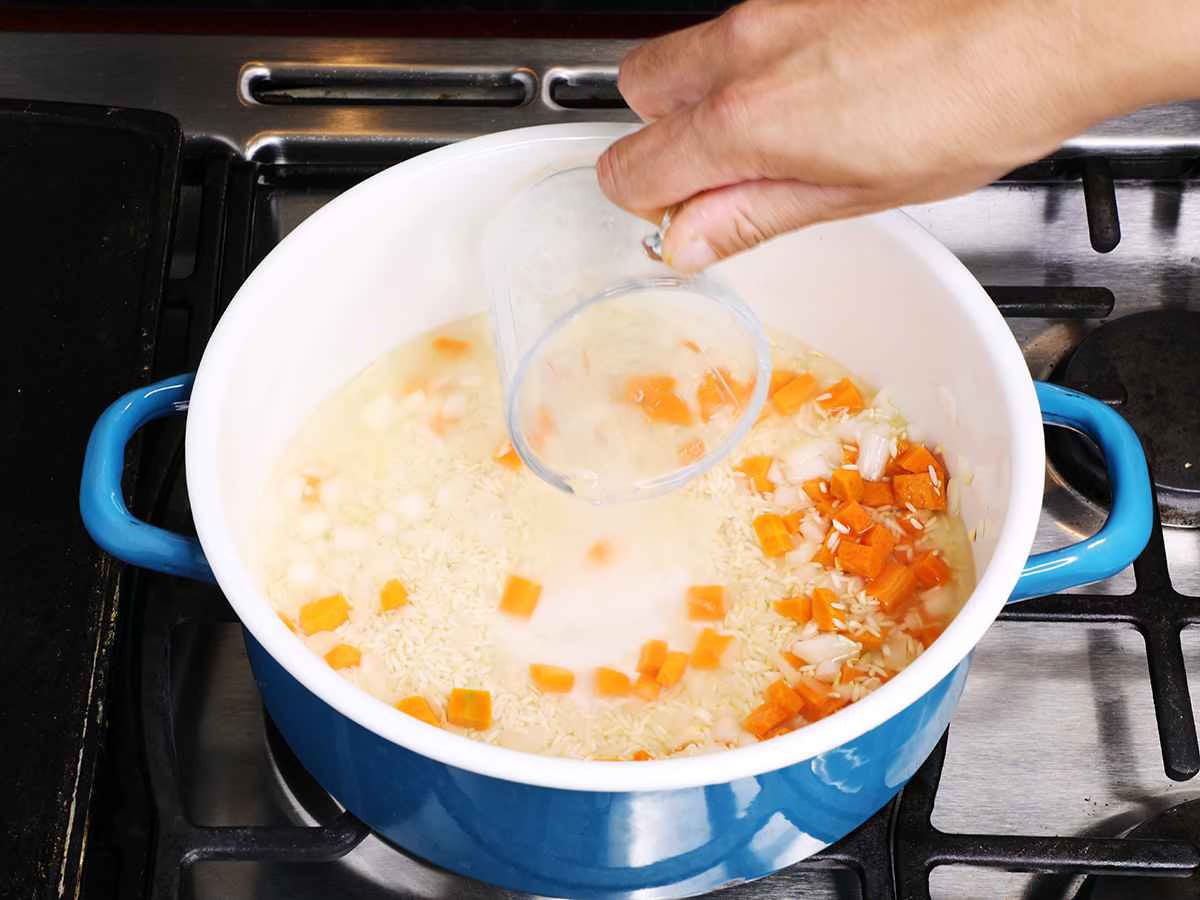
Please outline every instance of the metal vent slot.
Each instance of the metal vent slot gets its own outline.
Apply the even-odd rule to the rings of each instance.
[[[617,71],[613,70],[559,70],[548,73],[546,77],[548,99],[552,104],[565,109],[591,110],[628,108],[617,87]]]
[[[528,70],[483,66],[412,66],[402,65],[358,66],[285,64],[281,65],[253,65],[243,68],[240,93],[247,102],[268,105],[317,106],[444,106],[490,108],[523,106],[534,97],[535,78]]]

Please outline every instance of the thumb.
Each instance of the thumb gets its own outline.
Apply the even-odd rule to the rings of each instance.
[[[663,260],[673,268],[685,274],[697,272],[719,260],[748,249],[776,235],[822,221],[851,216],[867,210],[862,203],[862,189],[853,187],[830,187],[795,181],[758,180],[736,184],[703,192],[694,196],[673,211],[663,242]]]

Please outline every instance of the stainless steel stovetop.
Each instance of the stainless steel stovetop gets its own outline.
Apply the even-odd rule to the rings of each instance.
[[[245,158],[307,164],[397,160],[447,141],[509,127],[564,120],[627,119],[627,110],[563,107],[607,88],[627,43],[611,41],[441,42],[124,36],[0,35],[0,95],[162,109],[178,117],[189,137],[231,147]],[[1200,781],[1173,782],[1164,772],[1142,636],[1130,625],[1002,621],[982,641],[952,730],[932,824],[945,831],[984,834],[1116,836],[1164,808],[1200,796]],[[955,252],[985,285],[1107,286],[1117,299],[1110,320],[1142,310],[1200,308],[1200,182],[1125,178],[1116,185],[1123,239],[1110,255],[1091,249],[1079,181],[1049,178],[995,185],[960,199],[912,209],[910,213]],[[281,824],[320,816],[329,801],[311,795],[304,777],[284,778],[292,764],[269,750],[261,709],[236,625],[185,627],[175,638],[188,649],[175,679],[179,760],[185,810],[201,825]],[[338,861],[299,865],[199,862],[188,875],[195,898],[420,897],[458,898],[510,896],[425,867],[372,837]],[[1110,157],[1200,157],[1200,103],[1149,111],[1103,126],[1069,144],[1060,156],[1100,152]],[[1078,883],[980,868],[942,866],[930,876],[934,898],[1072,897]],[[1098,529],[1104,513],[1069,487],[1051,467],[1036,549],[1060,546]],[[1010,319],[1034,377],[1047,377],[1098,319]],[[835,871],[793,871],[722,894],[739,898],[856,896],[855,880]],[[1200,529],[1166,528],[1164,536],[1172,582],[1181,594],[1200,598]],[[337,192],[306,185],[274,190],[268,213],[280,238]],[[1192,698],[1200,696],[1200,633],[1188,627],[1182,637]],[[1127,571],[1090,592],[1129,594],[1134,577]],[[341,105],[398,100],[412,105]],[[448,106],[445,98],[485,105]]]

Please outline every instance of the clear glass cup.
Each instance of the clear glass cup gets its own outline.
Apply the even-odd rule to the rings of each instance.
[[[593,166],[558,171],[517,194],[490,223],[484,235],[484,259],[493,327],[505,397],[505,416],[515,450],[534,473],[558,488],[599,504],[648,498],[679,487],[723,458],[749,432],[765,401],[770,371],[769,344],[754,314],[728,287],[712,276],[679,277],[653,251],[657,236],[645,222],[610,203],[600,190]]]

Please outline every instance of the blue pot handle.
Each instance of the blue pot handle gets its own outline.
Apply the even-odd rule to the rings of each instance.
[[[1043,382],[1036,382],[1036,389],[1044,420],[1049,424],[1068,427],[1086,434],[1098,444],[1104,456],[1112,498],[1111,509],[1106,522],[1097,534],[1073,545],[1031,556],[1008,602],[1057,593],[1069,588],[1111,577],[1125,568],[1141,553],[1149,540],[1154,519],[1154,501],[1145,455],[1137,435],[1123,417],[1100,401],[1076,391]]]
[[[85,453],[80,492],[80,510],[85,527],[96,543],[113,556],[142,568],[211,582],[215,580],[198,541],[151,525],[134,517],[125,505],[122,481],[127,443],[144,424],[167,415],[186,413],[195,376],[186,373],[125,394],[106,409],[93,428]]]

